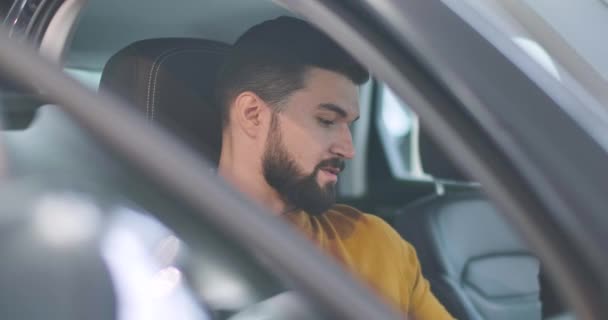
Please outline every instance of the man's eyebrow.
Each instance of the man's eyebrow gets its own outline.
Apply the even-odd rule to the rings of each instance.
[[[335,104],[331,103],[323,103],[319,105],[319,109],[324,109],[335,112],[336,113],[342,118],[347,118],[348,113],[345,110],[345,109]],[[359,119],[358,115],[357,118],[353,120],[353,122]]]

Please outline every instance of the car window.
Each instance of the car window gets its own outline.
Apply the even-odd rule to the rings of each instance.
[[[67,74],[73,77],[92,89],[97,90],[101,79],[101,71],[97,71],[81,69],[69,68],[64,69]]]
[[[420,162],[420,158],[418,146],[419,126],[418,116],[398,97],[397,97],[389,87],[383,84],[379,84],[376,105],[376,124],[383,148],[386,154],[390,170],[394,177],[404,179],[418,179],[425,178]]]

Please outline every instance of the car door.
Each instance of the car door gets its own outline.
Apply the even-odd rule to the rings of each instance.
[[[471,26],[473,20],[464,9],[456,9],[438,1],[386,2],[381,5],[373,2],[349,3],[326,1],[295,2],[282,1],[285,5],[319,25],[365,63],[421,116],[433,125],[432,133],[442,145],[467,172],[481,182],[490,196],[521,230],[549,268],[566,298],[581,316],[593,319],[606,315],[600,299],[606,292],[604,265],[606,256],[601,249],[606,222],[601,213],[607,206],[601,192],[605,189],[605,147],[589,133],[589,123],[565,111],[567,106],[585,105],[566,94],[561,94],[544,79],[522,72],[522,60],[514,62],[511,56],[505,57],[505,47],[488,41],[489,37]],[[566,155],[563,149],[547,142],[555,140],[577,151]],[[524,63],[525,68],[537,70],[534,64]],[[539,123],[548,126],[548,130],[539,131]],[[577,189],[567,187],[572,183]],[[533,105],[539,108],[525,108]]]

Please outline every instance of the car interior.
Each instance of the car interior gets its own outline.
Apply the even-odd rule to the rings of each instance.
[[[419,118],[380,81],[372,79],[361,88],[361,118],[353,127],[353,142],[358,152],[341,177],[339,187],[339,201],[381,217],[417,249],[425,277],[431,282],[432,291],[457,319],[556,319],[566,311],[549,282],[545,280],[540,263],[509,223],[484,195],[482,186],[469,179],[432,140],[424,128],[433,125]],[[218,67],[234,40],[250,26],[273,17],[293,14],[269,1],[182,0],[175,2],[156,0],[137,1],[91,0],[84,8],[65,53],[64,70],[90,87],[113,94],[128,102],[149,121],[167,129],[189,145],[213,166],[218,163],[221,143],[221,125],[219,109],[213,103],[213,85]],[[118,174],[110,160],[103,160],[103,147],[82,156],[106,168],[102,173],[91,174],[88,169],[75,165],[68,147],[54,148],[52,136],[72,137],[83,133],[64,124],[66,120],[54,106],[42,106],[36,95],[26,95],[14,90],[13,94],[3,94],[2,103],[5,107],[3,140],[7,142],[7,154],[17,176],[33,171],[53,172],[57,167],[83,168],[78,174],[112,183]],[[252,301],[243,302],[237,309],[275,293],[270,289]]]

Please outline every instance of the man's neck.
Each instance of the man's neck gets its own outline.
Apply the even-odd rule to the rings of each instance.
[[[242,156],[237,158],[229,149],[231,149],[224,145],[220,158],[218,172],[221,176],[229,182],[238,190],[265,207],[275,214],[280,215],[294,210],[285,204],[278,192],[267,183],[260,168],[262,166],[253,162],[250,158]],[[240,162],[236,159],[243,159],[248,162]]]

